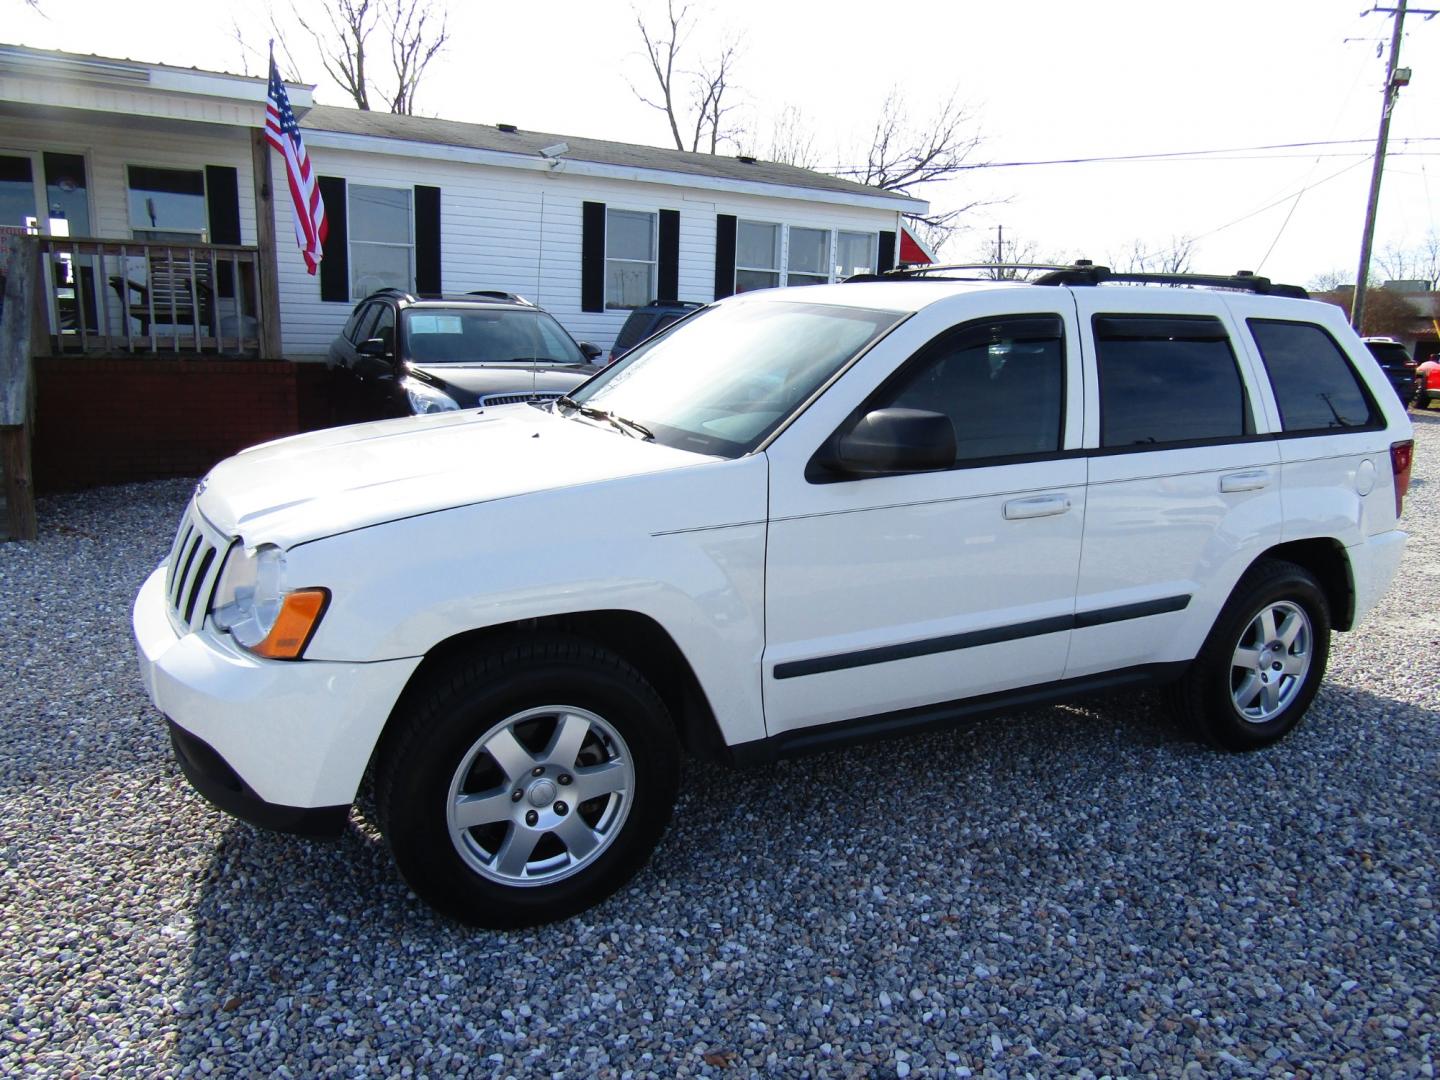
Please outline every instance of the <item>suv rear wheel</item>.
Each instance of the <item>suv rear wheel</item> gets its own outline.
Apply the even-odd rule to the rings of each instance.
[[[422,899],[463,922],[495,928],[529,926],[568,917],[598,902],[622,886],[645,863],[669,820],[677,788],[678,752],[673,727],[661,699],[637,671],[610,651],[579,639],[555,637],[497,649],[435,672],[428,689],[404,708],[377,772],[377,807],[382,828],[404,877]]]
[[[1327,600],[1313,574],[1296,564],[1268,559],[1258,563],[1242,577],[1187,674],[1172,690],[1172,701],[1182,717],[1213,742],[1226,749],[1241,751],[1266,746],[1281,738],[1299,723],[1319,688],[1328,660],[1331,624]]]

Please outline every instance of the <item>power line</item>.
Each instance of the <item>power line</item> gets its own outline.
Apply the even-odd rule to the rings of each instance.
[[[1367,158],[1360,158],[1341,169],[1317,181],[1246,214],[1232,221],[1194,237],[1197,241],[1221,232],[1261,214],[1343,175],[1365,162]]]
[[[1064,158],[975,163],[959,166],[956,171],[972,171],[988,169],[1118,162],[1180,160],[1199,158],[1209,158],[1213,160],[1256,160],[1256,158],[1221,158],[1214,155],[1241,154],[1275,150],[1288,150],[1372,143],[1370,139],[1339,139],[1207,149]],[[825,167],[824,171],[835,173],[855,172],[864,168],[858,165],[834,165]],[[1440,142],[1440,137],[1411,137],[1394,140],[1402,144]],[[1294,157],[1310,158],[1310,154],[1287,155],[1271,154],[1259,159]]]

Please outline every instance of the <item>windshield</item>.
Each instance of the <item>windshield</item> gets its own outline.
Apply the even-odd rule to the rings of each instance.
[[[575,401],[647,428],[660,443],[703,453],[735,458],[753,449],[855,355],[903,318],[903,313],[817,304],[764,301],[719,305],[696,314],[648,342],[572,394]]]
[[[527,362],[581,364],[587,362],[573,340],[550,315],[531,309],[482,308],[462,309],[411,308],[402,313],[407,359],[418,364]]]

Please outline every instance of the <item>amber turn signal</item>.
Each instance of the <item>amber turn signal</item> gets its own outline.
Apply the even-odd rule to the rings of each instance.
[[[271,659],[293,660],[300,657],[315,631],[329,601],[329,591],[321,587],[292,591],[285,596],[281,609],[269,634],[251,650],[254,654]]]

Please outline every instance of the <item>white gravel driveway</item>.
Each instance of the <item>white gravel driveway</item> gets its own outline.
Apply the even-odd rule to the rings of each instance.
[[[228,819],[191,792],[172,763],[163,724],[139,688],[128,625],[131,597],[168,545],[190,484],[165,481],[42,500],[40,542],[0,548],[0,1074],[800,1076],[990,1075],[1431,1076],[1440,1040],[1440,412],[1416,418],[1418,459],[1405,519],[1413,538],[1397,585],[1359,633],[1337,636],[1329,681],[1299,732],[1259,755],[1227,756],[1195,744],[1161,714],[1156,697],[1130,695],[747,772],[692,766],[674,824],[651,866],[622,894],[570,923],[509,935],[466,930],[437,918],[408,894],[364,816],[330,846],[265,833]]]

